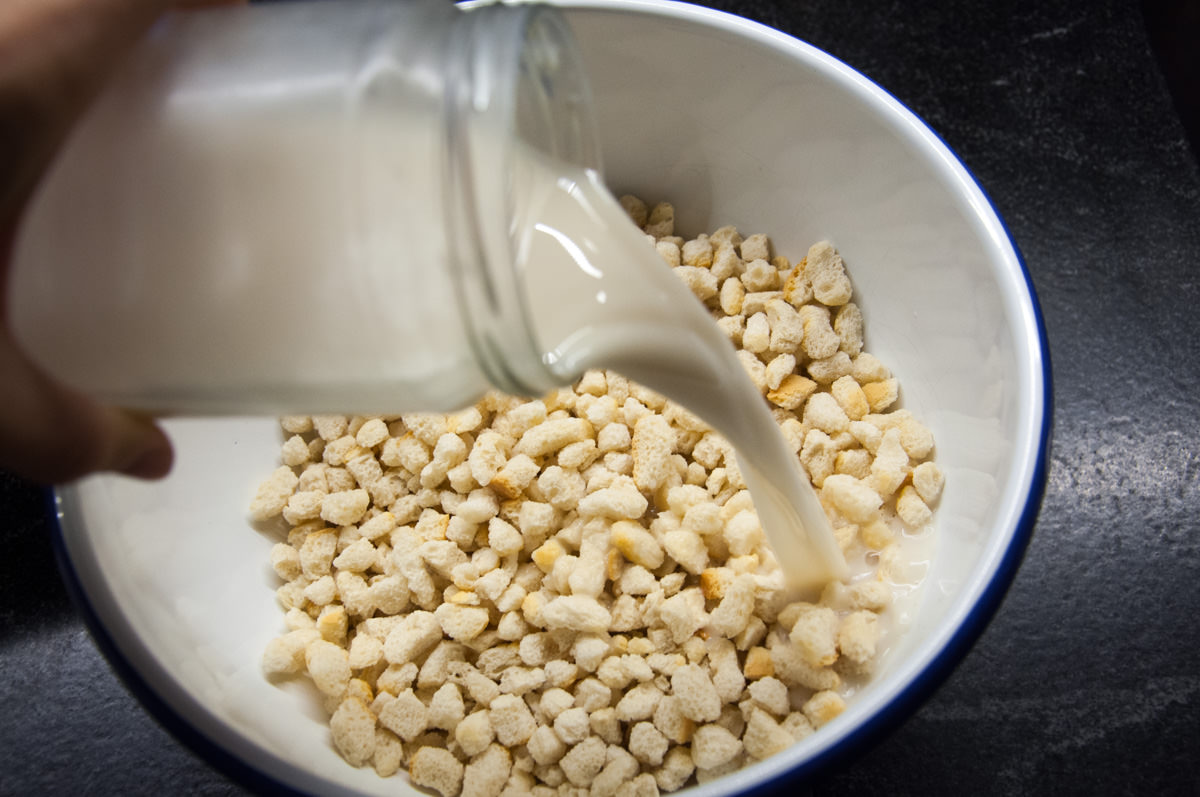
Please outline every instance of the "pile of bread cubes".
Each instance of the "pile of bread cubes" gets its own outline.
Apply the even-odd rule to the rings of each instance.
[[[278,524],[282,538],[270,553],[288,630],[267,646],[262,665],[273,680],[305,674],[324,698],[334,746],[352,766],[371,765],[383,777],[405,768],[413,782],[449,797],[653,795],[708,781],[781,751],[837,717],[846,706],[841,692],[868,677],[889,632],[880,617],[891,601],[890,569],[899,563],[898,529],[925,527],[943,483],[928,430],[905,410],[896,410],[898,383],[878,359],[863,351],[863,325],[842,260],[829,243],[817,243],[798,264],[773,254],[765,235],[741,236],[732,226],[686,241],[674,235],[674,209],[623,196],[623,206],[727,334],[814,484],[846,555],[874,563],[848,584],[834,583],[803,601],[788,592],[759,523],[730,445],[694,414],[612,371],[589,371],[574,385],[530,402],[494,393],[459,413],[379,417],[283,417],[282,465],[260,486],[250,508],[253,520]]]

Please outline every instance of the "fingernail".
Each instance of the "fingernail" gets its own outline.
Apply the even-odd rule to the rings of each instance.
[[[119,453],[113,458],[112,469],[117,472],[142,479],[154,479],[165,475],[170,470],[173,460],[173,452],[169,441],[163,431],[147,418],[123,412],[122,427],[118,449]]]
[[[173,462],[173,453],[171,447],[163,442],[159,442],[138,455],[128,464],[119,470],[123,474],[143,479],[155,479],[164,476],[169,472]]]

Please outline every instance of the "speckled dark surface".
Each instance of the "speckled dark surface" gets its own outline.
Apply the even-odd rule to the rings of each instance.
[[[1023,251],[1044,308],[1054,366],[1056,424],[1049,485],[1034,540],[1006,601],[979,643],[929,702],[880,744],[806,788],[817,794],[1199,794],[1200,776],[1200,358],[1195,353],[1200,335],[1200,172],[1149,44],[1138,5],[1110,0],[915,3],[743,0],[714,4],[782,29],[831,52],[887,88],[938,131],[983,183]],[[89,639],[56,574],[40,495],[34,487],[0,473],[0,794],[233,794],[243,792],[163,732],[123,688]]]

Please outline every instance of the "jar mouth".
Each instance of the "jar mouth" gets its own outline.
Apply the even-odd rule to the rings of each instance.
[[[470,8],[452,30],[447,50],[446,186],[448,250],[468,334],[477,362],[496,388],[515,395],[539,395],[563,384],[563,377],[550,369],[530,318],[524,274],[519,258],[523,239],[537,220],[523,201],[524,191],[518,161],[528,149],[570,167],[600,170],[590,89],[571,31],[559,11],[546,5],[492,5]]]
[[[515,107],[515,132],[523,143],[566,164],[602,172],[593,114],[591,90],[571,32],[561,13],[547,6],[527,6],[524,42],[520,56]]]

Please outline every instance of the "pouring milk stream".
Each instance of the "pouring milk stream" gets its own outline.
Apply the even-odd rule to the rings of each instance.
[[[531,187],[517,193],[528,198],[527,215],[534,220],[519,259],[531,318],[548,365],[566,379],[594,367],[610,367],[680,403],[712,425],[735,446],[739,465],[766,534],[790,585],[809,588],[846,575],[845,563],[821,504],[754,385],[744,371],[727,338],[631,222],[594,171],[557,165],[535,155],[522,159],[518,179],[527,179]]]

